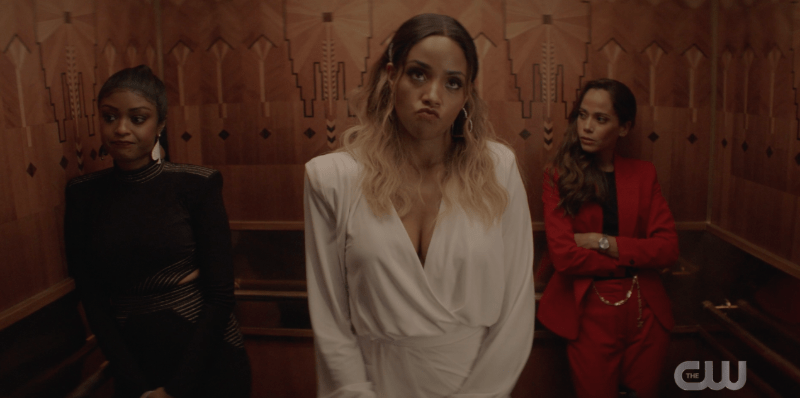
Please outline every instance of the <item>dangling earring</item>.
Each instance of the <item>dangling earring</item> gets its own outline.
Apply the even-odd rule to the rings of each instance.
[[[470,119],[465,107],[462,107],[462,110],[465,116],[465,119],[468,123],[468,133],[472,133],[473,129],[473,121]]]
[[[153,149],[151,153],[151,158],[159,164],[162,162],[161,155],[161,153],[159,141],[160,136],[161,135],[157,136],[155,144]]]
[[[106,155],[108,155],[108,151],[106,146],[104,145],[106,144],[101,144],[101,145],[99,149],[99,156],[102,162],[102,160],[104,160]]]

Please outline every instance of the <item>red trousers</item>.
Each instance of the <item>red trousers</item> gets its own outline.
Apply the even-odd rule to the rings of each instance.
[[[641,315],[642,327],[638,327],[640,294],[634,285],[630,298],[625,304],[618,306],[609,305],[602,302],[591,286],[586,293],[578,337],[569,342],[567,350],[572,372],[573,381],[578,398],[618,398],[621,385],[635,391],[638,398],[656,398],[662,369],[669,345],[670,335],[654,316],[643,297],[641,297]],[[632,278],[594,281],[595,287],[606,300],[613,303],[623,299],[632,285]]]

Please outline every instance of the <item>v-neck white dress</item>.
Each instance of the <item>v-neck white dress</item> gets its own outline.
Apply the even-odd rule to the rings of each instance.
[[[314,158],[306,164],[305,191],[305,243],[310,315],[314,329],[319,397],[403,397],[508,397],[526,362],[532,345],[535,307],[532,271],[533,255],[532,229],[526,194],[512,152],[500,143],[490,143],[498,181],[509,193],[509,202],[500,223],[488,229],[479,220],[469,218],[460,207],[453,209],[437,222],[430,243],[424,268],[397,213],[379,217],[373,214],[360,189],[360,165],[347,153],[333,153]]]

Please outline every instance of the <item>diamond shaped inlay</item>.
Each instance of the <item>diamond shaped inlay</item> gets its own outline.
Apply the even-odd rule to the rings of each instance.
[[[768,146],[766,153],[768,158],[771,158],[772,154],[774,153],[771,147]]]
[[[749,146],[745,141],[742,145],[742,147],[743,151],[747,151],[749,147]]]
[[[37,170],[37,169],[32,163],[29,163],[29,165],[26,171],[32,178]]]
[[[528,139],[531,135],[531,134],[527,129],[523,129],[519,134],[523,139]]]
[[[728,143],[726,139],[724,137],[721,143],[724,149],[725,148],[726,148]]]
[[[653,132],[650,133],[647,138],[653,142],[653,143],[657,141],[660,137],[657,133],[653,131]]]
[[[181,136],[182,139],[186,142],[188,142],[192,137],[192,135],[187,132],[184,132]]]
[[[97,156],[97,151],[94,149],[92,149],[91,153],[90,151],[90,157],[93,159],[91,160],[96,160]]]
[[[310,139],[316,134],[315,131],[310,128],[309,128],[302,133]]]
[[[699,139],[692,133],[688,138],[687,136],[688,141],[692,144],[693,144]]]
[[[266,139],[270,137],[271,135],[270,131],[268,131],[265,127],[264,130],[263,128],[259,134],[263,139]]]
[[[61,169],[66,169],[67,165],[68,167],[69,162],[64,155],[61,159],[59,163],[59,165],[63,168]]]
[[[218,136],[224,140],[225,140],[231,135],[227,131],[223,129],[218,135]]]

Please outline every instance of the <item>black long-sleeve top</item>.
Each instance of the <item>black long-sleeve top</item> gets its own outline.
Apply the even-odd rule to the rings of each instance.
[[[126,385],[135,386],[143,392],[149,389],[141,368],[131,353],[137,348],[127,345],[112,312],[112,302],[117,295],[160,270],[194,253],[205,303],[191,336],[186,336],[188,347],[174,375],[164,388],[172,396],[183,397],[195,386],[208,362],[210,347],[220,341],[234,305],[234,285],[229,224],[221,193],[222,177],[218,171],[198,166],[153,162],[144,168],[131,172],[112,168],[70,180],[66,190],[65,236],[67,260],[70,273],[74,278],[91,328],[103,352],[115,370],[115,377],[124,379]]]

